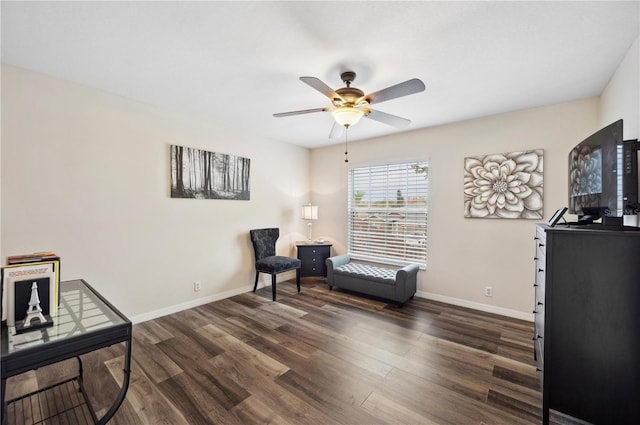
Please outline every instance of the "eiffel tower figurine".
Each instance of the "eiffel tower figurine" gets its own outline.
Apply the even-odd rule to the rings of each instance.
[[[29,306],[27,310],[27,314],[23,322],[23,328],[30,327],[32,319],[37,318],[39,319],[39,324],[43,324],[48,321],[42,313],[42,309],[40,305],[40,301],[38,291],[38,287],[37,282],[33,282],[31,289],[31,297],[29,302]]]

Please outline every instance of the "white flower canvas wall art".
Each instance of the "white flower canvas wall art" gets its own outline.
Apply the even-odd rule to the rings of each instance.
[[[543,219],[543,149],[470,157],[464,158],[464,216],[468,218],[500,218],[523,219]]]

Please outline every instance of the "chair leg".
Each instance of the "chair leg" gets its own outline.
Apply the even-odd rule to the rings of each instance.
[[[300,268],[296,269],[296,277],[297,291],[300,292]]]
[[[276,301],[276,274],[272,274],[272,297],[273,301]]]
[[[256,271],[256,275],[253,291],[255,293],[257,288],[259,273],[261,272]]]

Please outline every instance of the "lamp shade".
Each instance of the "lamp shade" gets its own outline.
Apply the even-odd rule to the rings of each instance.
[[[303,205],[302,208],[302,219],[307,220],[317,220],[318,218],[318,206],[309,204],[310,205]]]
[[[351,126],[357,123],[364,114],[364,111],[361,109],[349,106],[343,106],[333,110],[332,114],[336,122],[343,126]]]

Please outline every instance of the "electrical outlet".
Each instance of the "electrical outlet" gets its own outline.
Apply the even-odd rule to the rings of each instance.
[[[194,292],[200,291],[201,289],[201,281],[195,281],[194,284]]]
[[[484,289],[484,295],[487,297],[492,297],[493,293],[493,288],[490,286],[486,286]]]

